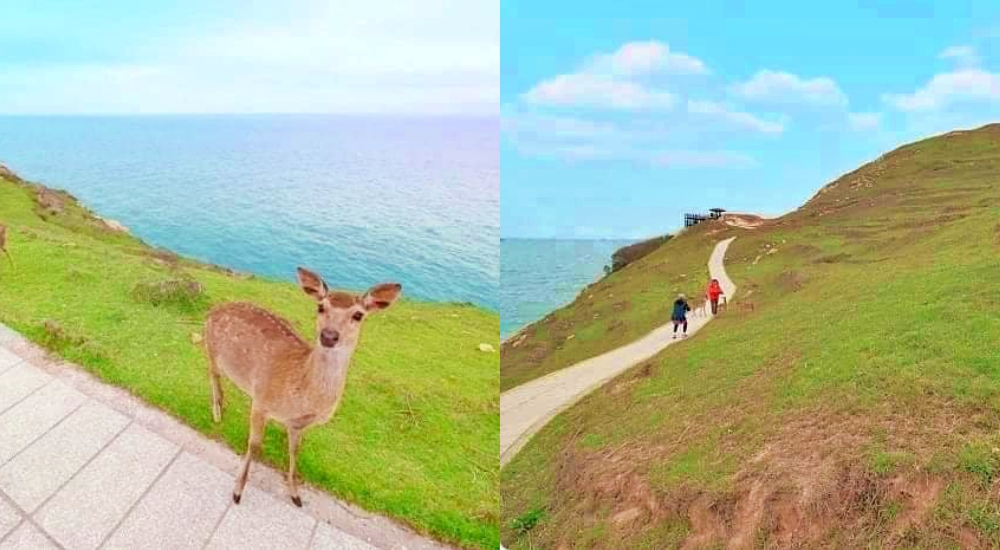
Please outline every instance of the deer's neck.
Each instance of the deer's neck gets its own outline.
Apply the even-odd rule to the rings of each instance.
[[[340,398],[346,381],[348,369],[353,350],[345,346],[337,346],[333,348],[326,348],[322,346],[316,346],[310,354],[308,362],[309,366],[308,373],[311,383],[320,393],[335,402]]]

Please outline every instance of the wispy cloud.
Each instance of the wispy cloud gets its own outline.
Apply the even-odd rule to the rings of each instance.
[[[653,163],[668,167],[737,169],[755,168],[759,165],[752,156],[743,153],[728,151],[702,151],[681,150],[658,153],[653,158]]]
[[[102,49],[124,52],[119,59],[80,60],[79,56],[51,59],[25,57],[31,61],[5,66],[0,94],[0,111],[25,113],[286,112],[496,113],[500,95],[500,45],[497,1],[458,3],[445,0],[373,0],[361,3],[296,0],[292,6],[260,2],[225,18],[212,16],[211,10],[182,32],[162,21],[144,34],[133,32],[119,36],[107,31]],[[79,33],[68,32],[25,18],[11,43],[0,42],[8,58],[14,45],[29,50],[35,39],[58,45],[61,51],[86,50]],[[449,19],[427,15],[447,11]]]
[[[965,45],[948,47],[939,54],[938,58],[953,61],[960,66],[967,67],[978,66],[981,60],[977,50],[973,46]]]
[[[874,130],[880,127],[883,114],[875,112],[859,112],[857,113],[848,113],[848,123],[851,129],[858,131]]]
[[[701,75],[710,73],[708,67],[699,59],[684,53],[671,51],[668,44],[652,40],[626,43],[612,54],[600,54],[591,59],[584,68],[584,72],[622,76],[636,76],[656,73]]]
[[[848,103],[847,96],[830,77],[803,78],[791,73],[769,70],[765,69],[758,72],[749,80],[734,86],[733,91],[739,96],[749,101],[765,103],[792,105],[796,104],[844,106]]]
[[[1000,102],[1000,74],[976,68],[969,68],[935,75],[928,83],[909,94],[883,94],[883,101],[902,111],[915,112],[939,110],[957,103],[968,102]]]
[[[676,102],[676,95],[664,90],[654,90],[635,82],[619,80],[605,76],[586,73],[564,74],[543,81],[522,96],[528,103],[539,105],[574,107],[596,107],[618,109],[670,109]]]
[[[781,134],[784,130],[784,123],[767,121],[747,112],[740,111],[722,103],[703,100],[689,100],[687,104],[688,112],[697,115],[703,115],[708,118],[720,121],[726,124],[758,132],[772,134]]]
[[[677,99],[675,94],[670,91],[650,85],[643,77],[664,74],[686,74],[690,75],[707,74],[709,70],[702,61],[687,54],[671,51],[667,44],[655,41],[626,43],[613,53],[594,55],[575,72],[562,74],[543,80],[523,94],[522,98],[530,104],[566,107],[588,107],[592,108],[668,110],[674,106]]]

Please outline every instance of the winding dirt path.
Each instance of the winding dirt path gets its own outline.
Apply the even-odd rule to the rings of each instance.
[[[628,368],[653,356],[669,345],[683,340],[672,340],[672,324],[668,322],[636,341],[511,389],[501,395],[500,463],[502,467],[553,417]],[[731,300],[737,288],[724,269],[724,256],[734,237],[717,243],[708,263],[711,276],[719,280],[727,297]],[[689,321],[689,334],[695,333],[712,318],[710,312],[708,317],[692,317]]]

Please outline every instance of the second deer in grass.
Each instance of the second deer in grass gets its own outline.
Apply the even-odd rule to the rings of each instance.
[[[13,259],[7,249],[7,226],[1,223],[0,224],[0,250],[6,255],[12,266],[14,265]]]
[[[343,394],[350,360],[359,340],[361,327],[368,314],[389,307],[401,294],[401,285],[394,283],[378,284],[361,296],[343,292],[330,291],[324,281],[314,273],[299,267],[298,277],[301,288],[317,302],[317,343],[313,346],[301,338],[287,321],[252,304],[234,303],[218,306],[209,313],[205,328],[205,345],[209,357],[213,415],[216,422],[221,420],[223,400],[220,376],[224,375],[251,397],[250,428],[248,448],[234,487],[233,498],[238,505],[247,479],[251,461],[260,448],[267,420],[272,419],[284,425],[288,432],[289,458],[288,486],[291,499],[298,506],[302,506],[296,479],[297,454],[303,431],[310,426],[325,423],[335,412]]]

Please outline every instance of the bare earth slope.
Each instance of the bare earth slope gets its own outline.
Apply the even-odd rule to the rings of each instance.
[[[1000,546],[1000,278],[1000,125],[970,131],[956,132],[904,146],[830,183],[798,211],[749,229],[718,223],[701,228],[702,234],[682,235],[623,272],[638,289],[670,284],[692,268],[680,262],[658,266],[656,262],[679,256],[698,239],[738,237],[727,254],[726,270],[741,290],[737,302],[754,304],[753,312],[736,306],[683,345],[672,346],[596,391],[548,423],[501,472],[502,538],[509,548],[978,548]],[[535,348],[558,347],[537,331],[530,338]],[[634,302],[636,294],[615,294],[617,299]]]

